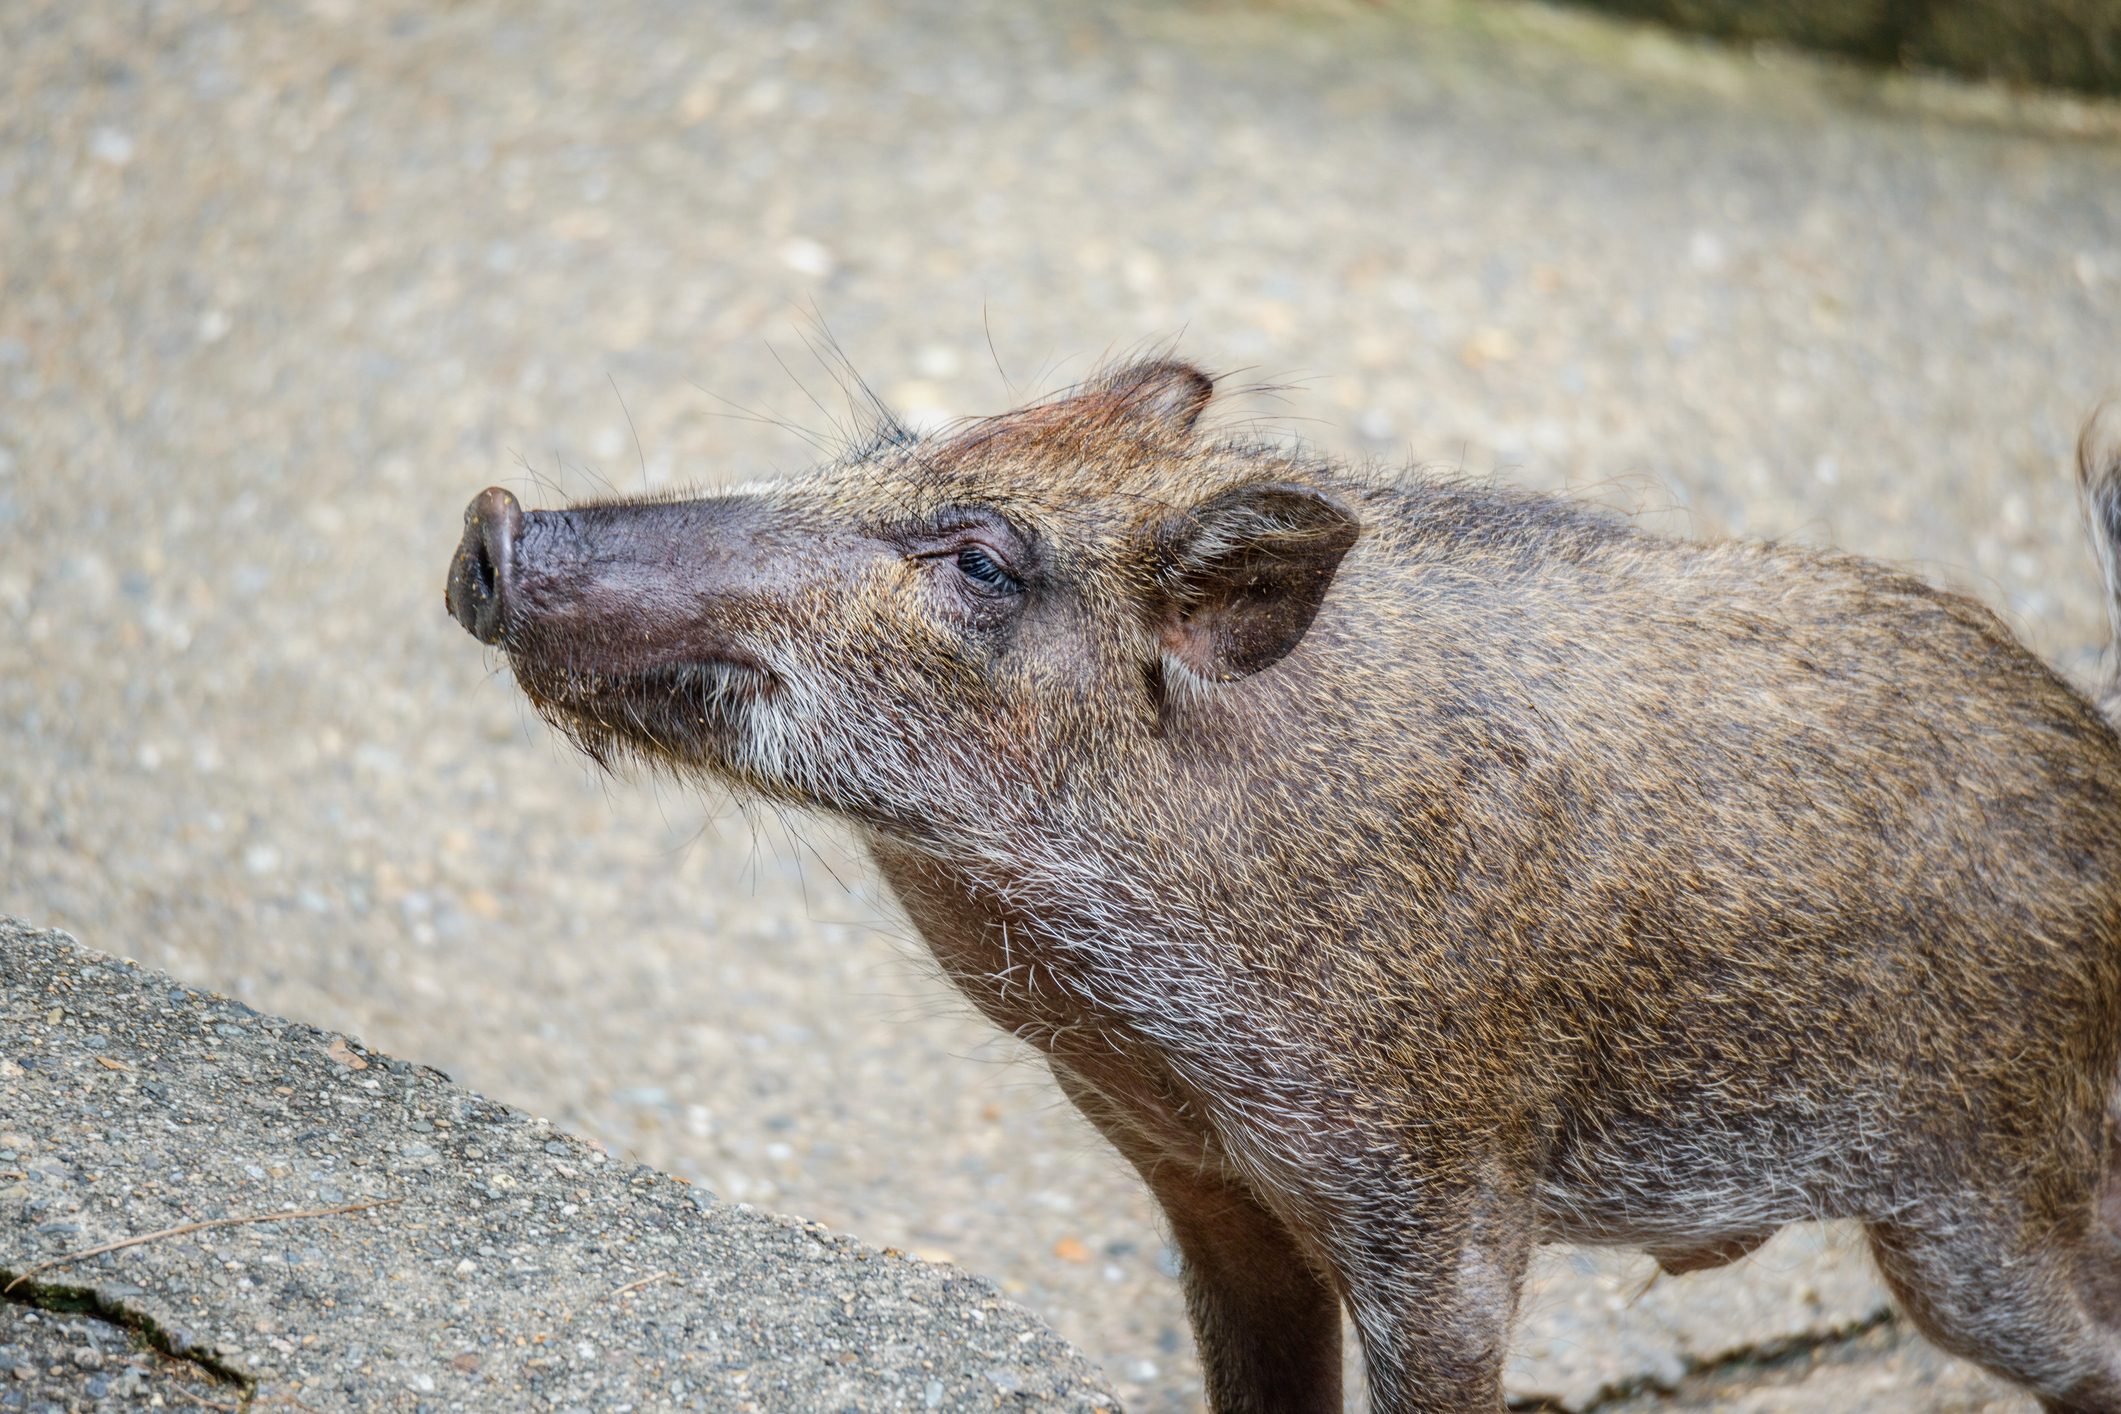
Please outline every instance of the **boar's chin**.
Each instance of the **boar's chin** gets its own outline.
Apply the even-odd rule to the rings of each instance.
[[[590,758],[609,770],[627,757],[678,769],[728,770],[751,711],[777,688],[771,674],[749,662],[720,659],[618,674],[516,663],[517,679],[540,713],[562,730]]]

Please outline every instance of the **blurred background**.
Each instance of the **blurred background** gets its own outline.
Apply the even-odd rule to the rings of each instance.
[[[745,478],[804,463],[848,425],[826,342],[916,426],[1004,408],[1153,342],[1277,395],[1238,397],[1220,412],[1352,458],[1420,461],[1598,496],[1680,532],[1790,537],[1891,558],[1977,595],[2080,681],[2096,672],[2105,628],[2074,505],[2068,454],[2085,413],[2121,385],[2121,119],[2107,106],[1726,49],[1588,15],[1513,4],[1259,0],[1066,3],[459,0],[8,0],[0,6],[0,910],[410,1058],[715,1190],[992,1275],[1106,1367],[1134,1409],[1192,1410],[1199,1384],[1165,1242],[1137,1185],[1026,1064],[933,980],[836,831],[654,784],[601,779],[530,718],[502,667],[445,616],[440,587],[467,498],[498,482],[531,504]],[[1605,1357],[1591,1314],[1686,1334],[1704,1292],[1622,1309],[1633,1285],[1587,1259],[1559,1264],[1525,1359]]]

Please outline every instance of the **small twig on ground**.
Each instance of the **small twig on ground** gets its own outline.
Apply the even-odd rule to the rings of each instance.
[[[178,1387],[174,1387],[166,1392],[199,1407],[238,1414],[245,1409],[253,1410],[276,1405],[282,1405],[316,1414],[315,1406],[305,1403],[292,1395],[277,1393],[267,1394],[244,1403],[225,1403],[207,1399]]]
[[[336,1216],[393,1205],[405,1201],[403,1196],[316,1209],[290,1211],[198,1221],[157,1230],[54,1258],[24,1269],[0,1291],[2,1296],[38,1273],[113,1251],[162,1239],[214,1228]]]
[[[608,1299],[613,1300],[645,1287],[659,1280],[677,1276],[673,1271],[662,1270],[620,1287],[613,1291]]]

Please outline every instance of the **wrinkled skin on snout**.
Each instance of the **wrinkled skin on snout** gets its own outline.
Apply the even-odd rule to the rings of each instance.
[[[1926,1335],[2034,1390],[2051,1410],[2121,1410],[2121,1138],[2121,738],[1981,606],[1865,560],[1782,546],[1666,540],[1563,498],[1335,465],[1202,432],[1211,382],[1183,363],[1119,369],[1061,398],[924,439],[894,430],[810,475],[701,498],[525,511],[498,489],[473,501],[447,586],[450,611],[505,656],[537,708],[605,764],[631,759],[848,821],[948,975],[987,1016],[1043,1053],[1063,1091],[1139,1171],[1171,1221],[1213,1408],[1338,1410],[1341,1312],[1352,1316],[1380,1412],[1500,1410],[1502,1361],[1530,1248],[1550,1239],[1640,1246],[1675,1274],[1735,1261],[1790,1221],[1860,1221],[1888,1281]],[[2107,564],[2121,559],[2121,419],[2086,432],[2084,490]]]
[[[996,681],[983,667],[1009,599],[954,567],[974,544],[1007,541],[1018,564],[1024,552],[999,519],[941,514],[865,519],[829,514],[788,491],[768,490],[705,499],[521,514],[489,492],[462,557],[471,581],[494,584],[490,640],[502,644],[522,686],[541,710],[602,763],[628,756],[711,775],[776,798],[895,819],[900,813],[887,780],[904,777],[926,743],[952,731],[983,761],[996,760]]]

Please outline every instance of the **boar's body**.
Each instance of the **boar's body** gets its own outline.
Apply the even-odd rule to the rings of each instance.
[[[1681,1241],[1818,1214],[1859,1215],[1893,1169],[1926,1183],[1938,1142],[1955,1147],[1993,1119],[1964,1100],[1970,1088],[2012,1113],[2075,1114],[2092,1143],[2121,1045],[2121,755],[2105,722],[1975,604],[1857,559],[1747,544],[1685,545],[1651,538],[1561,503],[1460,488],[1334,486],[1365,524],[1303,646],[1274,670],[1196,699],[1156,752],[1127,753],[1124,774],[1056,800],[1045,838],[997,859],[950,861],[874,836],[891,881],[929,935],[957,938],[942,960],[999,1024],[1044,1039],[1084,1028],[1082,1067],[1116,1035],[1168,1052],[1180,1086],[1202,1071],[1181,1158],[1221,1162],[1220,1125],[1296,1160],[1277,1190],[1333,1173],[1313,1148],[1370,1144],[1356,1117],[1392,1096],[1417,1139],[1460,1112],[1537,1173],[1548,1230],[1575,1240]]]
[[[1550,1239],[1640,1245],[1677,1272],[1734,1260],[1790,1220],[1861,1219],[1888,1278],[1926,1332],[2072,1410],[2121,1409],[2121,1261],[2110,1105],[2121,1068],[2121,746],[2108,722],[1975,603],[1860,559],[1783,547],[1665,540],[1565,500],[1412,477],[1367,476],[1193,436],[1207,381],[1162,363],[930,444],[891,439],[807,481],[684,506],[600,507],[522,519],[509,501],[476,504],[451,601],[473,630],[503,643],[532,698],[600,755],[625,749],[850,819],[948,974],[992,1020],[1043,1049],[1065,1091],[1140,1170],[1171,1218],[1216,1408],[1338,1408],[1338,1309],[1354,1315],[1379,1410],[1499,1408],[1501,1360],[1529,1247]]]

